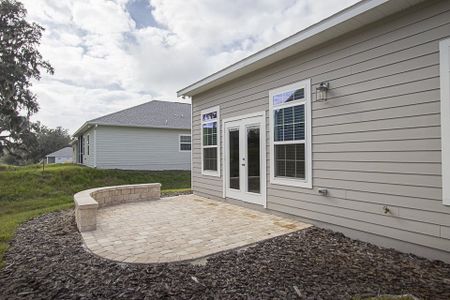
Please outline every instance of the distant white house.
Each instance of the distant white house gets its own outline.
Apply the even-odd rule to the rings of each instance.
[[[54,152],[47,155],[46,156],[46,163],[49,164],[68,163],[72,163],[73,161],[73,152],[72,147],[66,147]]]
[[[107,169],[151,170],[190,170],[191,152],[191,105],[185,103],[154,100],[140,105],[97,118],[86,122],[74,134],[74,139],[72,143],[74,160],[77,163],[96,168]]]

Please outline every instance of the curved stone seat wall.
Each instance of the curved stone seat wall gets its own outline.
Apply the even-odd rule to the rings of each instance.
[[[75,209],[75,215],[77,226],[80,232],[95,230],[96,228],[96,215],[97,209],[107,206],[138,201],[155,200],[160,199],[160,183],[151,183],[149,184],[144,184],[126,185],[103,187],[90,189],[79,192],[74,195]]]

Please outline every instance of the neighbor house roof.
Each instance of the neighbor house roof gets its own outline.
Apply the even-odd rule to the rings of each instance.
[[[247,74],[293,55],[302,52],[327,41],[357,29],[424,1],[425,0],[363,0],[301,31],[235,63],[182,89],[177,92],[178,96],[192,96]]]
[[[46,155],[46,157],[71,157],[72,155],[72,147],[65,147],[52,153]]]
[[[74,136],[79,135],[91,126],[96,125],[118,126],[127,127],[161,128],[172,129],[191,129],[191,105],[186,103],[175,102],[155,100],[149,102],[126,109],[87,121],[83,126],[74,133]]]

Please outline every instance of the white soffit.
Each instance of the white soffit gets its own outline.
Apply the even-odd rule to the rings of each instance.
[[[376,21],[424,1],[425,0],[363,0],[301,31],[235,63],[182,89],[177,92],[177,96],[192,96],[249,73],[283,59],[311,48],[327,41]]]

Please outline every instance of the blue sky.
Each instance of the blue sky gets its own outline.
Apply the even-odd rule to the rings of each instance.
[[[211,0],[22,0],[29,13],[28,18],[46,27],[40,48],[42,54],[55,68],[54,76],[44,75],[41,81],[34,83],[33,91],[37,94],[41,110],[32,118],[52,127],[61,126],[73,132],[87,120],[154,99],[177,101],[190,101],[176,98],[176,91],[197,80],[298,31],[358,1],[355,0],[253,0],[237,0],[231,1]]]
[[[136,24],[136,28],[140,29],[147,27],[159,27],[158,23],[153,16],[151,12],[151,6],[149,0],[136,0],[127,2],[125,7],[128,12],[130,16]]]

